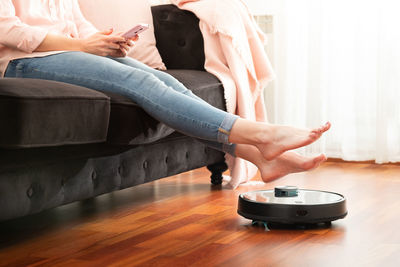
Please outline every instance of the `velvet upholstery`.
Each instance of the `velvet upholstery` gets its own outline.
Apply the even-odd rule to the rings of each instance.
[[[182,10],[171,4],[171,5],[152,6],[153,22],[155,29],[156,44],[160,54],[167,69],[187,69],[204,70],[204,64],[205,60],[204,51],[204,42],[199,27],[199,19],[190,12]]]
[[[34,79],[0,78],[0,123],[1,127],[0,136],[0,147],[11,148],[52,146],[70,144],[82,144],[104,142],[107,134],[110,107],[109,98],[103,94],[87,88],[59,82]]]
[[[221,174],[226,168],[224,161],[224,153],[208,148],[192,138],[175,132],[150,117],[130,100],[120,96],[98,93],[108,106],[103,111],[111,106],[110,117],[102,122],[103,127],[109,122],[107,142],[92,144],[69,145],[12,149],[0,148],[0,221],[39,212],[43,210],[144,183],[204,166],[208,166],[213,173],[211,181],[215,184],[221,184]],[[172,55],[166,63],[168,67],[174,66],[176,69],[167,70],[198,95],[218,108],[225,109],[225,103],[221,84],[216,77],[203,71],[201,67],[204,62],[204,57],[199,56],[198,51],[202,51],[201,35],[195,17],[192,13],[178,10],[170,5],[152,7],[155,24],[155,33],[158,38],[163,35],[168,41],[156,43],[160,51],[168,51]],[[185,39],[184,53],[162,47],[170,42],[179,43],[187,31],[191,31],[190,39]],[[77,95],[94,93],[81,88]],[[46,81],[42,80],[38,87],[42,89]],[[176,27],[174,19],[178,20],[181,27]],[[98,130],[104,135],[102,141],[106,137],[102,128]],[[29,87],[25,80],[20,82],[27,86],[27,91]],[[82,119],[78,117],[74,117],[78,122]],[[170,36],[164,35],[166,29]],[[89,114],[80,114],[86,118]],[[189,51],[196,51],[192,56]],[[55,85],[49,88],[54,91]],[[70,109],[64,112],[75,112]],[[52,107],[57,110],[62,107]],[[3,124],[1,128],[8,127]],[[0,122],[5,122],[4,117]]]
[[[205,147],[200,143],[188,137],[176,134],[151,144],[135,146],[118,146],[99,144],[28,149],[23,153],[18,154],[19,150],[4,150],[0,155],[0,221],[29,214],[75,201],[85,199],[113,191],[148,182],[165,177],[218,162],[223,161],[223,154],[214,150]]]

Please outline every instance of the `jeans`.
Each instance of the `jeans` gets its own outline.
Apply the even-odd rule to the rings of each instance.
[[[181,83],[167,73],[153,69],[142,63],[131,58],[115,58],[103,57],[81,52],[64,52],[43,57],[16,59],[10,62],[6,71],[5,77],[35,78],[40,79],[53,80],[82,86],[96,90],[114,92],[128,97],[140,106],[153,117],[180,132],[196,138],[209,146],[235,156],[235,144],[229,143],[228,138],[232,127],[238,116],[219,110],[196,96]]]

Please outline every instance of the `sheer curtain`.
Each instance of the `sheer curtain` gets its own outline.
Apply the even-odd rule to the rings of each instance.
[[[272,89],[268,88],[267,96],[273,97],[274,106],[269,108],[271,121],[277,123],[311,127],[328,120],[332,122],[332,128],[327,135],[315,144],[302,150],[306,154],[324,152],[329,157],[360,161],[365,160],[374,160],[378,163],[391,162],[400,162],[400,17],[399,13],[400,1],[394,0],[260,0],[254,1],[247,0],[249,7],[257,13],[274,14],[273,48],[274,62],[277,78]]]

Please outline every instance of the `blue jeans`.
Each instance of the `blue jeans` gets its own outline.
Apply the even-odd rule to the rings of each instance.
[[[235,156],[235,145],[228,142],[228,138],[232,127],[238,116],[227,113],[212,106],[196,96],[181,83],[167,73],[153,69],[142,63],[130,58],[113,58],[103,57],[81,52],[64,52],[43,57],[16,59],[10,62],[6,71],[5,77],[33,78],[59,81],[82,86],[96,90],[114,92],[128,97],[143,108],[148,114],[178,131],[190,136],[195,137],[209,146]]]

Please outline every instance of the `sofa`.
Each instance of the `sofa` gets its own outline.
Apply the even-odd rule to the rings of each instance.
[[[223,153],[207,147],[193,138],[183,135],[154,119],[129,99],[119,95],[100,92],[86,88],[58,82],[34,79],[6,78],[0,80],[0,121],[2,126],[0,132],[0,222],[35,213],[69,203],[95,197],[99,195],[145,183],[205,166],[211,171],[211,183],[215,185],[221,184],[222,174],[227,168]],[[152,6],[155,35],[159,52],[170,74],[177,78],[197,95],[216,107],[226,110],[222,85],[217,78],[204,70],[204,60],[203,41],[198,25],[198,19],[190,12],[181,10],[172,5]]]

